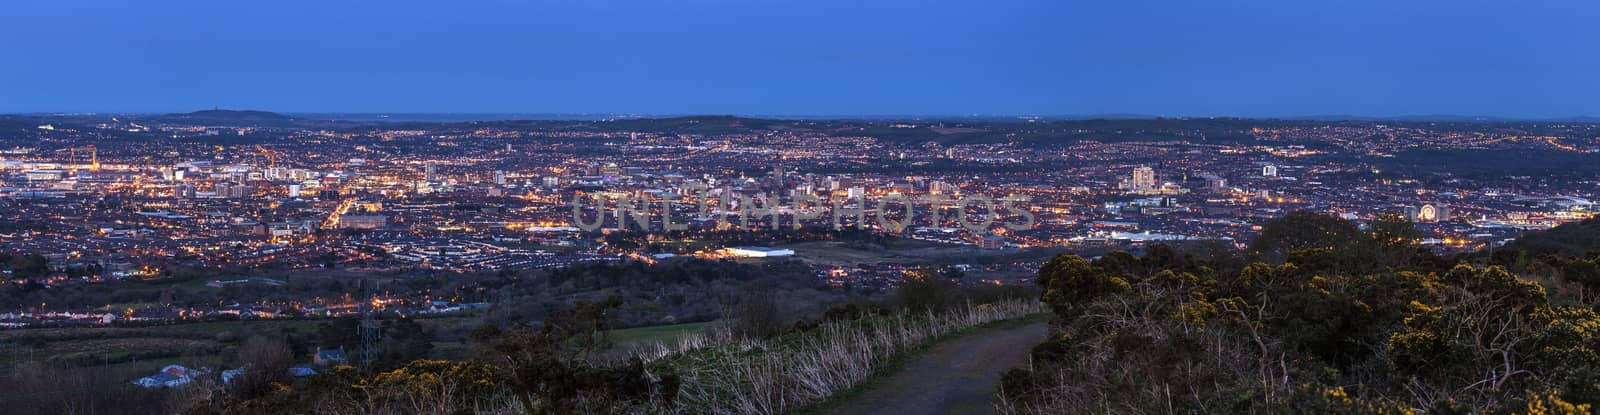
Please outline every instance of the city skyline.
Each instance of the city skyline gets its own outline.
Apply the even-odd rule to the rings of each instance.
[[[0,27],[0,143],[0,406],[6,414],[371,414],[733,414],[1500,413],[1591,414],[1600,408],[1600,107],[1599,3],[1592,0],[1222,1],[1124,0],[439,0],[234,2],[210,0],[18,0]]]
[[[690,413],[751,413],[705,397],[740,387],[715,365],[692,359],[760,341],[787,345],[838,329],[950,315],[974,328],[947,340],[906,340],[936,350],[954,342],[993,342],[1002,329],[1035,333],[1006,343],[1009,361],[978,354],[946,361],[981,364],[989,380],[947,374],[893,373],[964,385],[972,405],[1029,397],[994,394],[1047,336],[1043,313],[1066,309],[1059,294],[1117,296],[1095,308],[1123,307],[1118,297],[1145,301],[1167,328],[1209,320],[1213,330],[1235,330],[1229,350],[1260,350],[1251,329],[1205,307],[1262,309],[1266,324],[1332,320],[1372,322],[1354,337],[1373,345],[1407,334],[1412,315],[1478,303],[1421,303],[1525,289],[1541,308],[1599,325],[1592,308],[1600,221],[1600,123],[1238,120],[1234,119],[1043,120],[780,120],[724,117],[467,122],[386,122],[289,119],[274,114],[212,111],[161,115],[0,115],[0,353],[10,351],[10,390],[36,387],[44,393],[0,394],[17,413],[39,413],[89,400],[118,401],[108,413],[157,413],[210,389],[227,398],[209,413],[318,414],[304,405],[258,411],[287,393],[302,402],[400,375],[431,383],[435,367],[481,367],[480,389],[464,392],[459,403],[512,390],[511,374],[473,350],[490,340],[502,350],[528,350],[507,341],[532,321],[546,324],[604,306],[615,346],[599,346],[600,357],[661,349],[647,364],[654,373],[713,373],[682,378],[689,388],[663,389]],[[713,336],[762,309],[777,309],[785,329],[766,338]],[[96,384],[57,386],[48,379],[65,371],[94,377]],[[868,414],[903,404],[845,396]],[[285,385],[264,396],[248,388],[250,375]],[[1380,371],[1408,361],[1377,352],[1368,361]],[[407,394],[343,403],[372,406],[409,401]],[[924,298],[956,304],[952,312],[919,307]],[[495,413],[521,413],[522,403],[501,400]],[[740,359],[785,358],[773,347]],[[1565,323],[1515,329],[1529,337]],[[1288,372],[1307,379],[1333,372],[1331,364],[1313,372]],[[1060,289],[1063,274],[1089,289]],[[787,397],[795,409],[822,396]],[[873,330],[852,338],[903,338]],[[1258,404],[1297,408],[1308,404],[1288,400]],[[1551,378],[1560,371],[1519,362]],[[403,407],[382,414],[432,413]],[[1326,362],[1309,352],[1297,361]]]

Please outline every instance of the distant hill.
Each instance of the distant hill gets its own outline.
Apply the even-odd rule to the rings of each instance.
[[[0,129],[21,129],[32,128],[38,125],[38,123],[30,119],[26,119],[14,116],[0,116]]]
[[[1033,145],[1057,145],[1081,140],[1116,141],[1188,140],[1204,142],[1249,142],[1254,140],[1245,132],[1260,123],[1245,119],[1225,118],[1172,119],[1101,118],[1036,122],[977,120],[968,121],[890,120],[803,120],[750,118],[734,116],[690,116],[686,117],[629,119],[610,121],[587,122],[593,128],[605,131],[656,131],[669,133],[714,135],[785,130],[809,130],[836,136],[867,136],[890,142],[909,143],[936,142],[944,144],[965,144],[1007,142],[1018,142]],[[1280,124],[1308,123],[1301,121],[1274,121]]]
[[[775,125],[800,124],[806,122],[769,119],[749,118],[720,115],[663,118],[645,118],[595,122],[596,127],[607,130],[640,131],[657,131],[690,134],[704,134],[708,135],[742,133],[766,130]]]
[[[185,113],[179,113],[156,115],[143,117],[144,120],[175,124],[233,125],[235,126],[272,127],[292,126],[300,123],[299,119],[286,115],[268,111],[211,109]]]
[[[1257,119],[1222,117],[1165,118],[1134,114],[1100,114],[1077,116],[1009,117],[846,118],[834,119],[785,117],[763,118],[723,115],[661,117],[607,114],[511,114],[499,115],[447,114],[286,114],[266,111],[213,109],[184,113],[122,116],[152,123],[240,127],[340,129],[359,130],[406,128],[431,129],[474,129],[487,127],[533,131],[651,132],[660,134],[710,136],[744,134],[800,133],[848,137],[872,137],[885,142],[916,145],[931,143],[946,145],[1006,143],[1025,146],[1052,147],[1084,141],[1117,142],[1184,141],[1205,144],[1257,144],[1255,127],[1288,127],[1363,126],[1377,123],[1424,128],[1439,131],[1477,131],[1486,123],[1511,122],[1507,118],[1442,116],[1392,117],[1385,121],[1348,121],[1355,116],[1341,115],[1287,119]],[[1558,171],[1590,172],[1593,154],[1559,155],[1540,154],[1536,157],[1562,157],[1558,161],[1544,158],[1532,163],[1488,162],[1481,165],[1488,167],[1535,165]],[[1434,159],[1473,156],[1423,151],[1385,162],[1396,168],[1433,166]],[[107,114],[82,116],[31,115],[32,122],[71,126],[103,123]],[[1527,130],[1529,134],[1560,133],[1560,128],[1543,122],[1521,122],[1513,127]],[[1402,118],[1431,119],[1435,121],[1406,121]],[[1488,156],[1506,159],[1498,150]]]
[[[1577,116],[1538,118],[1498,116],[1484,116],[1441,114],[1407,115],[1391,116],[1367,116],[1343,114],[1331,114],[1327,115],[1315,115],[1280,117],[1277,119],[1292,120],[1339,121],[1397,122],[1436,123],[1497,124],[1502,123],[1568,122],[1593,122],[1600,121],[1600,117],[1588,116]]]
[[[286,115],[268,111],[248,110],[232,110],[214,109],[212,110],[204,110],[187,113],[169,114],[163,115],[164,118],[208,120],[253,121],[280,121],[293,120],[294,118]]]
[[[1565,224],[1545,231],[1527,233],[1506,247],[1510,249],[1515,249],[1525,251],[1531,256],[1547,254],[1553,254],[1569,256],[1577,256],[1586,255],[1593,252],[1600,252],[1600,218],[1593,218],[1582,222]]]
[[[0,116],[0,139],[10,139],[27,135],[38,124],[29,120],[20,119],[12,116]]]

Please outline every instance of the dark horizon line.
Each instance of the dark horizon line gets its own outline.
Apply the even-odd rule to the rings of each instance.
[[[285,111],[246,109],[208,108],[184,112],[142,111],[45,111],[0,113],[9,116],[131,115],[138,116],[165,115],[180,115],[206,111],[265,112],[295,117],[304,116],[361,116],[379,118],[390,116],[441,116],[480,117],[478,121],[592,120],[596,117],[655,119],[726,116],[757,119],[852,120],[884,120],[995,119],[1009,118],[1020,120],[1034,119],[1047,120],[1137,119],[1216,119],[1326,121],[1422,121],[1541,122],[1575,121],[1600,122],[1600,116],[1582,115],[1534,117],[1518,116],[1434,114],[1410,115],[1362,115],[1340,114],[1279,116],[1221,115],[1168,115],[1118,112],[1044,115],[1035,113],[956,114],[799,114],[722,113],[624,112],[442,112],[408,111],[393,112],[379,111]],[[354,121],[335,118],[316,117],[311,119],[337,121]],[[381,121],[381,119],[364,119],[363,121]]]

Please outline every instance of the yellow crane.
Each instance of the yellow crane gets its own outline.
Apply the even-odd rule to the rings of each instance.
[[[75,164],[79,163],[78,156],[80,152],[85,152],[89,155],[91,170],[97,172],[100,168],[100,164],[97,157],[97,149],[93,146],[87,146],[83,147],[74,147],[70,148],[70,155],[69,162]]]
[[[268,162],[267,169],[275,168],[276,153],[274,151],[266,149],[259,145],[255,145],[257,151],[253,155],[260,157],[265,157]]]

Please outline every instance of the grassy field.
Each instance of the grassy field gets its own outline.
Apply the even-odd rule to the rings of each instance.
[[[686,334],[698,332],[703,330],[712,323],[706,322],[669,325],[641,327],[622,329],[611,331],[613,348],[622,352],[636,346],[657,342],[668,344],[674,344]],[[456,360],[468,358],[469,351],[466,339],[458,337],[446,338],[441,337],[432,342],[433,348],[432,355],[437,358]],[[428,325],[428,321],[423,321],[423,325]]]
[[[1035,256],[1048,258],[1057,251],[1036,249],[1030,250],[988,250],[962,245],[943,245],[930,242],[907,239],[897,239],[892,248],[871,245],[863,246],[837,241],[812,241],[781,245],[796,252],[793,258],[812,265],[827,267],[850,267],[862,264],[922,264],[934,266],[965,263],[1002,262],[1026,259]],[[1014,271],[974,268],[965,272],[968,279],[976,280],[1022,281],[1033,277],[1034,271]],[[762,259],[748,259],[754,263]]]
[[[243,331],[313,333],[319,321],[311,320],[255,320],[180,324],[143,327],[90,327],[29,329],[0,331],[0,373],[9,371],[14,365],[29,361],[77,366],[136,366],[142,368],[173,363],[190,364],[213,361],[229,354],[237,345],[237,337],[225,333],[236,334]]]
[[[0,375],[7,373],[17,364],[32,362],[78,366],[98,366],[153,371],[169,364],[192,366],[211,366],[229,364],[242,338],[241,333],[293,334],[314,341],[319,326],[331,320],[257,320],[191,323],[141,327],[92,327],[28,329],[0,331]],[[451,359],[465,358],[467,349],[461,334],[476,326],[478,319],[471,317],[442,317],[416,320],[437,336],[433,353],[435,357]],[[673,343],[686,334],[701,331],[711,323],[688,323],[683,324],[622,329],[612,333],[615,346],[620,349],[654,342]]]
[[[795,250],[794,258],[812,264],[832,266],[848,266],[857,264],[886,262],[893,263],[911,263],[915,258],[905,255],[906,249],[887,249],[875,246],[854,246],[846,242],[834,241],[810,241],[783,245],[779,247]],[[917,249],[926,249],[929,247],[918,247]]]
[[[190,323],[141,327],[90,327],[29,329],[0,331],[0,374],[9,372],[14,365],[28,361],[76,366],[108,366],[153,369],[168,364],[199,366],[225,363],[233,356],[244,333],[264,333],[275,335],[290,333],[309,339],[315,339],[318,326],[331,321],[326,319],[286,320],[252,320]],[[416,320],[431,331],[444,333],[462,331],[460,327],[474,325],[477,319],[470,317],[448,317]]]
[[[612,332],[612,339],[614,344],[620,347],[633,344],[652,342],[657,342],[670,344],[675,343],[685,334],[697,332],[703,330],[712,323],[706,322],[700,323],[690,323],[671,325],[642,327],[616,330]]]

